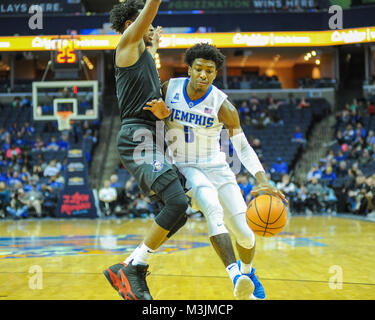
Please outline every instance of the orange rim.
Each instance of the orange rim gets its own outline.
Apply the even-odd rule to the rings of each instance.
[[[57,113],[57,114],[60,118],[65,119],[66,119],[74,113],[71,111],[60,111],[58,112]],[[69,121],[72,122],[72,120]]]

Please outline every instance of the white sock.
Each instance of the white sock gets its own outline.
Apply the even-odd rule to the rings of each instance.
[[[240,259],[240,272],[244,274],[250,273],[252,269],[252,263],[248,264],[243,263]]]
[[[228,274],[232,281],[233,281],[234,277],[237,275],[241,275],[239,268],[237,263],[233,263],[231,264],[226,267],[226,272],[227,270]]]
[[[150,258],[155,251],[151,249],[143,243],[142,244],[135,253],[135,255],[132,264],[134,265],[143,264],[147,265]]]
[[[136,255],[140,248],[140,246],[139,246],[123,261],[126,265],[130,264],[132,259],[134,259],[135,255]]]

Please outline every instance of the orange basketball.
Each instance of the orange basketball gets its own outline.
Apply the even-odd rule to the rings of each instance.
[[[281,232],[286,224],[287,220],[287,208],[285,204],[278,198],[274,196],[268,195],[260,195],[255,198],[251,201],[249,205],[246,213],[247,217],[247,222],[249,226],[255,234],[265,237],[271,237]]]

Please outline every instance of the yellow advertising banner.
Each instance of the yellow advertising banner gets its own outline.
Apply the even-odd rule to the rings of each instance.
[[[203,33],[181,34],[164,34],[161,39],[160,49],[183,49],[188,48],[197,43],[204,42],[212,44],[220,48],[273,47],[299,47],[330,46],[350,44],[375,42],[375,27],[366,27],[363,28],[305,32],[307,31],[293,32],[286,32],[282,31],[274,32],[249,32],[227,33]],[[49,51],[69,46],[77,50],[111,50],[115,49],[120,39],[120,35],[89,35],[87,36],[40,36],[0,37],[0,51]]]

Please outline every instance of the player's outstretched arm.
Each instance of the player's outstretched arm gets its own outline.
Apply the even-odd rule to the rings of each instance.
[[[138,16],[134,22],[128,21],[125,23],[129,25],[128,26],[123,33],[121,37],[118,45],[116,51],[116,63],[121,67],[125,67],[132,64],[136,62],[138,57],[134,60],[130,52],[142,45],[142,51],[144,51],[145,47],[143,40],[143,37],[147,32],[150,26],[156,15],[162,0],[147,0],[145,5]]]
[[[245,167],[256,179],[257,185],[252,191],[251,194],[255,197],[262,193],[270,194],[279,197],[282,201],[287,202],[284,194],[270,184],[268,178],[260,161],[256,153],[250,145],[241,127],[238,112],[235,106],[234,106],[227,100],[225,100],[219,111],[218,117],[220,122],[224,123],[224,126],[229,132],[233,146],[241,162]]]

